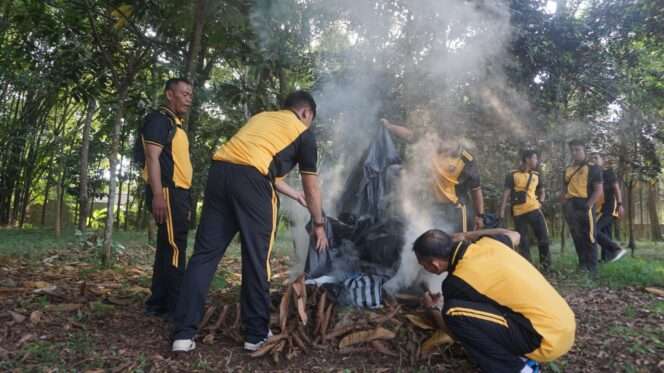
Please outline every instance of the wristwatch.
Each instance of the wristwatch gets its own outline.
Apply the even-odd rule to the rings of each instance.
[[[326,223],[326,219],[324,217],[323,220],[320,222],[313,221],[313,223],[314,227],[318,228],[319,227],[324,227],[325,223]]]

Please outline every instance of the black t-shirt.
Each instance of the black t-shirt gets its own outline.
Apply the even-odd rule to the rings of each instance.
[[[603,179],[604,199],[604,203],[602,207],[602,211],[612,214],[615,208],[616,202],[615,198],[614,185],[617,181],[617,177],[615,173],[611,168],[603,169]]]

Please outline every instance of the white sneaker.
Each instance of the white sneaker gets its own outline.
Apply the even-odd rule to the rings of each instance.
[[[172,347],[172,351],[175,352],[189,352],[194,350],[196,346],[195,342],[191,339],[178,339],[173,342]]]
[[[272,332],[268,328],[268,333],[267,337],[263,339],[263,340],[256,343],[244,342],[244,348],[246,351],[250,351],[252,352],[256,351],[262,347],[267,341],[269,338],[273,336]]]
[[[615,262],[622,258],[628,252],[624,249],[622,249],[609,261],[610,263]]]

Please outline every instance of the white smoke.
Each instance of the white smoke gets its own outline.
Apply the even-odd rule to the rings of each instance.
[[[326,141],[320,144],[326,156],[320,168],[325,209],[332,217],[336,213],[335,206],[350,171],[358,162],[382,116],[400,119],[417,134],[418,141],[408,146],[400,187],[401,208],[407,223],[401,267],[394,279],[388,283],[388,289],[394,291],[422,280],[434,291],[439,291],[442,277],[423,275],[411,249],[413,240],[428,228],[450,229],[446,221],[434,221],[432,207],[425,196],[431,195],[431,162],[441,142],[461,142],[466,149],[473,149],[474,140],[482,137],[468,132],[469,124],[482,119],[483,125],[503,128],[504,132],[519,136],[525,133],[527,125],[522,119],[529,109],[527,102],[516,90],[508,85],[502,66],[509,64],[507,49],[511,36],[509,5],[507,1],[409,0],[382,0],[368,1],[346,0],[293,0],[293,4],[306,8],[309,46],[316,54],[317,76],[321,77],[314,88]],[[302,228],[295,226],[298,245],[304,245],[307,237]],[[484,108],[481,114],[472,115],[471,105]],[[288,210],[299,217],[299,212]],[[269,39],[272,35],[260,35]]]

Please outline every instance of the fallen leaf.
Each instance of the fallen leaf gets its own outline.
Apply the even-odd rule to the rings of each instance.
[[[435,347],[446,344],[451,344],[455,342],[450,335],[440,330],[438,330],[433,333],[433,335],[422,344],[421,351],[422,354],[427,354],[431,352]]]
[[[395,352],[390,350],[388,346],[382,341],[378,340],[373,340],[375,341],[371,341],[371,346],[379,352],[385,355],[394,357],[398,357],[398,354]]]
[[[150,293],[150,289],[144,287],[138,286],[133,286],[131,287],[126,289],[125,292],[131,294],[148,294]]]
[[[35,337],[34,336],[33,334],[25,334],[16,344],[16,348],[20,347],[24,344]]]
[[[111,304],[124,306],[127,305],[131,304],[134,300],[131,298],[115,296],[110,296],[109,294],[105,300],[106,302]]]
[[[392,339],[396,336],[394,332],[381,327],[379,327],[374,329],[355,332],[347,335],[341,340],[339,344],[339,348],[342,349],[356,344],[369,342],[373,340],[380,339]]]
[[[60,304],[51,304],[46,306],[46,309],[50,311],[61,312],[68,312],[75,311],[83,307],[83,304],[78,304],[62,303]]]
[[[662,289],[651,287],[646,287],[645,290],[646,292],[662,297],[664,297],[664,290]]]
[[[33,324],[39,323],[41,320],[43,316],[43,313],[40,311],[33,311],[30,316],[30,322]]]
[[[26,316],[14,311],[9,311],[7,312],[11,315],[14,322],[15,323],[21,323],[26,320]]]
[[[276,345],[277,347],[278,342],[288,337],[286,333],[283,333],[276,336],[270,337],[263,345],[263,346],[256,351],[250,354],[251,357],[259,357],[263,356],[272,350]]]
[[[215,339],[215,338],[214,334],[210,333],[205,336],[202,341],[205,344],[213,344]]]
[[[51,295],[57,297],[63,297],[62,295],[58,293],[58,287],[54,285],[50,285],[50,286],[42,288],[38,288],[34,290],[33,291],[34,294],[46,294]]]
[[[27,281],[24,283],[24,287],[36,289],[42,289],[51,287],[52,285],[46,282],[42,281]]]
[[[413,314],[407,314],[405,317],[412,323],[419,328],[425,330],[435,330],[434,325],[432,321],[421,316]]]

